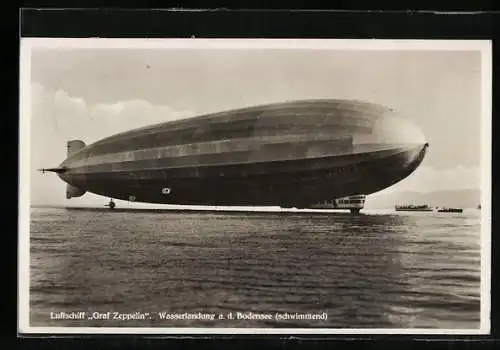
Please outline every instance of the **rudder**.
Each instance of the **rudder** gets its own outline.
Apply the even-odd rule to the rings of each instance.
[[[79,151],[87,145],[82,141],[80,140],[71,140],[67,142],[67,157],[69,157],[73,155]]]
[[[67,142],[67,157],[69,157],[75,154],[85,147],[86,145],[83,141],[79,140],[71,140]],[[86,190],[81,189],[78,187],[68,184],[67,183],[66,192],[66,198],[68,199],[76,197],[79,197],[86,193]]]

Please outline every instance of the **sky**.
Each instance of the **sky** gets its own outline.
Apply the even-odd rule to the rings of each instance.
[[[476,189],[480,187],[481,105],[481,55],[479,51],[329,50],[283,49],[175,49],[167,48],[145,49],[85,48],[38,48],[31,49],[31,87],[30,187],[32,204],[103,205],[107,198],[87,194],[79,198],[65,200],[65,183],[53,174],[40,174],[35,169],[58,166],[66,157],[66,140],[80,139],[88,144],[113,134],[145,125],[229,109],[287,100],[331,98],[336,99],[360,99],[392,107],[421,128],[430,145],[429,151],[421,166],[409,177],[387,190],[392,191],[414,190],[424,192],[447,189]]]

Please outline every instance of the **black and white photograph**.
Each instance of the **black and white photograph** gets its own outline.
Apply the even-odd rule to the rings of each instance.
[[[482,40],[242,39],[186,39],[22,38],[20,75],[19,312],[20,333],[191,334],[490,334],[491,190],[491,42]]]

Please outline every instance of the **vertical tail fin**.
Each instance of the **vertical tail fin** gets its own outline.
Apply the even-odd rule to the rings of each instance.
[[[87,145],[82,141],[80,140],[71,140],[67,142],[67,157],[69,157],[73,155],[79,151]]]
[[[75,154],[85,147],[86,145],[83,141],[79,140],[71,140],[67,142],[67,157],[69,157]],[[68,184],[67,183],[66,192],[66,198],[68,199],[76,197],[80,197],[87,192],[85,190],[75,186]]]

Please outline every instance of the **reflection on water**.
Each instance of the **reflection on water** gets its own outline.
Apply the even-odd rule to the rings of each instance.
[[[62,209],[33,208],[31,226],[30,326],[251,327],[386,328],[478,328],[480,312],[480,220],[478,211],[467,211],[462,214],[410,213],[371,214],[356,216],[344,214],[278,213],[159,213],[116,211],[73,211]],[[198,320],[161,320],[158,312],[179,313],[219,313],[292,314],[327,314],[327,319],[292,320],[232,319]],[[113,320],[87,318],[94,312],[150,313],[145,319]],[[50,319],[50,313],[85,311],[85,319]]]

